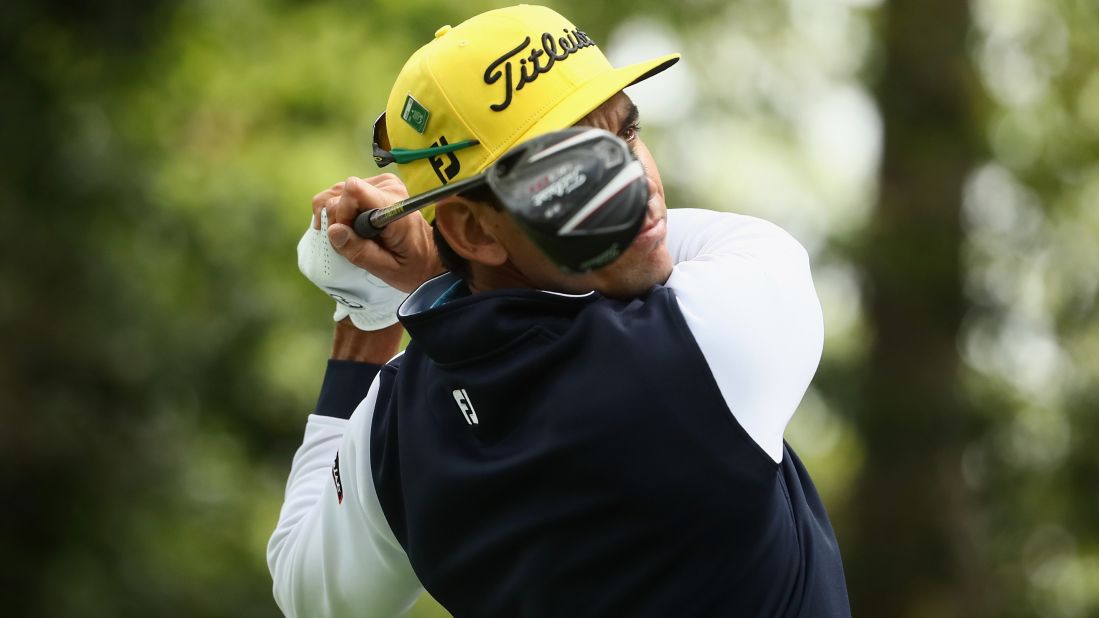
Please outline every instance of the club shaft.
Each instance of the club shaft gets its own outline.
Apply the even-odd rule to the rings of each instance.
[[[357,215],[353,226],[356,233],[363,238],[372,238],[380,234],[384,227],[401,218],[426,207],[440,200],[481,185],[485,182],[483,173],[439,187],[379,209],[364,211]]]

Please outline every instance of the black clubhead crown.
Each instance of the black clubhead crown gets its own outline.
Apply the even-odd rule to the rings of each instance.
[[[523,143],[501,157],[486,173],[486,180],[499,200],[527,234],[559,267],[568,272],[587,272],[607,265],[620,255],[635,238],[644,220],[647,209],[648,192],[644,169],[623,140],[604,130],[592,128],[571,128],[548,134]]]

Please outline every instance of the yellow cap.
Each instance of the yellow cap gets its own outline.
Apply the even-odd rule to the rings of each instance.
[[[402,69],[387,100],[385,125],[391,150],[405,152],[464,143],[459,149],[399,164],[398,170],[411,196],[479,172],[514,145],[547,132],[571,126],[622,89],[663,70],[679,60],[678,53],[615,69],[594,42],[582,31],[559,14],[542,6],[521,5],[485,12],[453,27],[439,27],[433,40],[415,52]],[[424,211],[430,220],[434,213]]]

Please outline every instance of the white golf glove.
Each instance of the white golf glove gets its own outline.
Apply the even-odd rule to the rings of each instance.
[[[349,316],[356,327],[363,331],[379,330],[397,322],[396,311],[408,295],[392,287],[363,269],[353,264],[334,249],[327,236],[328,221],[326,209],[322,209],[320,230],[311,225],[299,242],[297,249],[299,270],[313,283],[337,301],[334,320],[339,321]]]

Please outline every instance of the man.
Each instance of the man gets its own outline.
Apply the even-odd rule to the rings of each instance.
[[[842,565],[832,529],[811,480],[781,436],[818,364],[823,340],[821,315],[803,248],[779,228],[751,217],[694,210],[667,211],[658,168],[638,135],[638,112],[621,89],[671,66],[677,55],[614,70],[586,34],[548,8],[523,6],[487,12],[453,28],[445,27],[403,67],[375,133],[378,161],[397,160],[403,181],[389,175],[337,184],[313,199],[314,223],[298,247],[301,270],[338,300],[335,344],[317,407],[293,464],[282,513],[268,549],[276,600],[290,616],[398,616],[425,588],[456,616],[833,616],[849,614]],[[375,242],[356,237],[349,227],[356,214],[476,173],[523,139],[576,123],[619,134],[644,164],[650,195],[647,218],[637,238],[616,262],[589,274],[565,274],[543,255],[487,194],[461,195],[438,203],[433,227],[417,214],[390,225]],[[404,354],[394,358],[403,326],[412,339]]]

